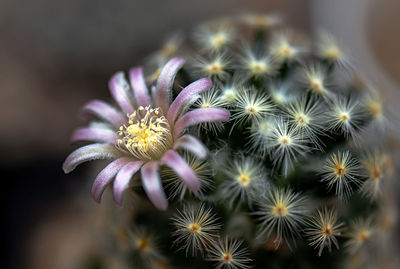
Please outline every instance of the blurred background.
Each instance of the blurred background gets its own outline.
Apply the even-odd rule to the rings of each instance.
[[[96,205],[89,193],[92,179],[87,164],[66,177],[61,170],[62,161],[72,149],[68,141],[73,129],[84,124],[77,116],[80,107],[89,100],[95,98],[108,99],[107,81],[113,73],[142,63],[143,57],[156,50],[171,33],[181,30],[190,35],[190,30],[202,21],[223,15],[235,15],[243,12],[266,13],[280,13],[285,17],[288,25],[305,32],[311,32],[324,29],[337,36],[350,51],[358,69],[377,84],[390,101],[395,115],[400,111],[395,104],[400,101],[400,11],[400,0],[387,0],[383,3],[379,0],[297,0],[262,1],[236,0],[202,1],[184,0],[154,1],[122,0],[118,1],[38,0],[1,0],[0,5],[0,149],[0,167],[2,174],[2,196],[3,201],[2,242],[6,245],[2,268],[80,268],[80,262],[98,247],[96,229],[101,229],[103,208]]]

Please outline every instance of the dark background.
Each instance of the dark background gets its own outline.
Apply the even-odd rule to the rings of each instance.
[[[157,49],[166,38],[177,30],[183,30],[190,35],[190,30],[201,21],[223,15],[234,15],[246,11],[279,13],[285,16],[287,24],[303,31],[309,31],[319,27],[318,18],[323,17],[314,1],[301,0],[293,1],[259,1],[237,0],[202,1],[184,0],[160,1],[105,1],[53,0],[23,1],[1,0],[0,6],[0,167],[2,178],[1,197],[3,201],[2,240],[5,250],[1,268],[77,268],[72,261],[80,255],[80,250],[91,248],[89,230],[95,226],[93,219],[98,218],[100,209],[91,198],[89,192],[93,174],[88,165],[84,165],[69,175],[64,175],[61,169],[62,162],[72,149],[69,143],[69,136],[76,127],[85,124],[77,116],[80,107],[92,98],[109,98],[107,84],[109,78],[116,70],[126,70],[131,66],[141,64],[144,56]],[[365,22],[374,58],[381,64],[379,68],[394,81],[400,81],[399,49],[400,45],[399,34],[394,34],[400,24],[400,20],[394,15],[400,11],[400,5],[392,1],[387,1],[388,8],[371,8],[371,20]]]

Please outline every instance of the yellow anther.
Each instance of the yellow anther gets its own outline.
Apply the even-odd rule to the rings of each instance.
[[[282,136],[280,139],[281,144],[282,144],[286,146],[290,144],[291,142],[291,138],[287,136]]]
[[[325,56],[330,59],[335,60],[336,60],[340,58],[340,52],[338,48],[336,47],[332,47],[328,48],[325,52]]]
[[[322,92],[324,90],[323,88],[323,84],[321,80],[321,79],[316,78],[312,78],[310,81],[311,88],[318,92]]]
[[[333,231],[331,226],[325,226],[323,229],[323,235],[326,237],[330,237],[332,235]]]
[[[257,113],[257,110],[255,106],[250,105],[246,107],[246,112],[250,113],[248,114],[253,114]]]
[[[290,57],[293,53],[292,49],[291,48],[288,44],[284,44],[280,47],[279,52],[282,55],[280,56],[286,57]]]
[[[222,66],[221,67],[220,63],[216,62],[208,66],[208,70],[210,74],[219,74],[217,73],[221,72]]]
[[[235,100],[236,99],[236,95],[234,91],[230,90],[228,90],[224,93],[224,97],[226,101],[231,102]]]
[[[261,61],[255,61],[251,63],[251,68],[250,66],[251,72],[255,75],[260,75],[266,72],[267,70],[265,63],[264,63]]]
[[[201,226],[197,223],[193,223],[189,225],[188,228],[191,232],[195,233],[199,233],[201,230]]]
[[[247,186],[250,182],[250,177],[246,174],[240,174],[238,178],[237,179],[238,183],[242,185],[243,186]]]
[[[335,170],[336,176],[340,178],[347,174],[347,170],[342,164],[338,164],[335,168]]]
[[[300,125],[302,125],[303,126],[308,124],[309,122],[309,118],[304,114],[299,114],[295,117],[297,118],[295,119],[297,124]]]
[[[287,215],[287,210],[288,210],[286,206],[284,204],[280,203],[278,203],[273,209],[273,211],[274,215],[282,217]]]
[[[339,117],[343,122],[347,122],[350,118],[350,115],[346,112],[341,112],[339,116]]]
[[[212,107],[211,104],[207,103],[201,104],[201,107],[204,108],[208,108]]]
[[[222,258],[225,262],[230,263],[231,263],[233,259],[232,260],[232,255],[228,253],[224,253]]]
[[[163,116],[158,116],[158,108],[153,109],[148,106],[146,107],[140,106],[137,111],[146,111],[139,114],[135,112],[128,116],[129,119],[128,126],[120,126],[118,134],[124,137],[118,141],[118,145],[122,150],[126,151],[126,150],[133,154],[136,158],[144,160],[157,159],[162,156],[165,151],[171,147],[172,141],[170,129],[167,119]]]
[[[211,42],[214,48],[219,48],[225,44],[227,40],[227,38],[225,34],[223,33],[218,33],[211,37]]]

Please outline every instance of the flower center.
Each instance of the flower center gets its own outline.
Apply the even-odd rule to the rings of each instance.
[[[214,107],[209,103],[204,103],[200,105],[202,106],[200,107],[205,108],[209,108]]]
[[[283,217],[287,215],[287,207],[285,207],[285,205],[281,203],[278,203],[274,208],[274,213],[276,216]]]
[[[347,170],[344,166],[339,164],[335,169],[336,176],[339,178],[342,178],[345,174],[346,176]]]
[[[232,261],[232,255],[229,253],[224,253],[222,257],[223,261],[227,263],[231,263]]]
[[[228,89],[223,92],[223,97],[226,101],[231,102],[232,102],[236,99],[236,95],[234,90]]]
[[[332,47],[328,49],[327,49],[325,53],[327,58],[334,60],[336,60],[340,58],[340,52],[337,47]]]
[[[250,177],[246,174],[240,174],[238,178],[237,179],[238,183],[243,186],[247,186],[250,182]]]
[[[358,237],[359,241],[363,242],[367,240],[368,239],[370,235],[369,231],[365,230],[362,230],[358,235]]]
[[[288,136],[282,136],[280,139],[280,143],[284,146],[289,146],[287,145],[291,144],[291,138]]]
[[[211,37],[211,41],[212,45],[216,48],[220,48],[221,47],[226,43],[227,39],[226,35],[223,33],[218,33]]]
[[[323,87],[323,83],[322,83],[321,79],[315,78],[311,78],[310,83],[311,88],[316,91],[318,92],[322,92],[324,91]]]
[[[256,107],[252,105],[249,105],[245,108],[248,114],[256,114],[258,112]]]
[[[250,65],[251,74],[252,72],[255,75],[261,75],[267,71],[267,68],[264,62],[260,61],[253,61]]]
[[[308,124],[309,122],[309,118],[304,114],[298,114],[296,117],[296,123],[301,126],[304,126]]]
[[[137,246],[140,251],[145,252],[148,248],[148,240],[145,238],[143,238],[137,241]]]
[[[280,55],[284,57],[288,57],[292,56],[293,52],[289,45],[287,44],[282,44],[279,50]]]
[[[196,233],[200,233],[201,229],[201,226],[197,223],[193,223],[189,225],[188,228],[191,232]]]
[[[149,106],[145,107],[140,106],[138,110],[128,116],[128,125],[121,126],[118,133],[122,138],[117,140],[117,146],[124,151],[129,151],[135,158],[142,160],[150,160],[159,159],[172,145],[172,138],[169,123],[165,117],[159,115],[159,108],[154,109]]]
[[[382,169],[378,166],[374,165],[374,168],[373,166],[371,173],[372,171],[371,175],[372,173],[372,178],[376,181],[380,180],[383,176]]]
[[[345,122],[349,121],[350,117],[349,113],[345,112],[341,112],[339,116],[340,119],[344,122]]]
[[[216,75],[222,72],[223,68],[223,67],[220,62],[217,61],[212,63],[207,66],[207,70],[210,75]]]
[[[332,234],[333,233],[332,228],[331,226],[325,226],[323,229],[323,235],[326,237],[330,237]]]
[[[372,102],[368,104],[367,107],[372,115],[376,117],[380,117],[382,114],[382,108],[380,103],[379,103]]]

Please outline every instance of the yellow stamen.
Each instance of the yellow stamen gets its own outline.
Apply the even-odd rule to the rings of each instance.
[[[147,238],[144,237],[144,238],[139,239],[136,244],[138,249],[143,252],[145,252],[148,248],[148,242]]]
[[[223,261],[227,263],[231,263],[232,261],[232,255],[229,253],[224,253],[222,257]]]
[[[215,62],[207,66],[207,70],[210,75],[217,75],[221,73],[223,69],[223,68],[220,62]]]
[[[250,70],[251,74],[256,75],[256,76],[261,75],[265,73],[266,73],[267,69],[266,64],[260,61],[252,61],[250,64]]]
[[[246,110],[249,114],[253,114],[257,113],[257,111],[256,107],[250,105],[245,108]]]
[[[213,47],[218,49],[224,45],[227,41],[227,37],[226,34],[222,33],[218,33],[212,36],[210,41]]]
[[[379,166],[375,165],[374,165],[371,172],[372,172],[371,175],[372,173],[372,178],[376,181],[377,181],[382,178],[382,170]]]
[[[336,47],[332,47],[328,48],[325,52],[325,57],[332,60],[336,60],[340,58],[340,52],[338,48]]]
[[[339,178],[340,179],[346,175],[347,173],[347,169],[345,166],[345,164],[342,158],[341,158],[335,154],[334,154],[332,158],[332,167],[337,179]]]
[[[345,168],[341,165],[340,165],[335,168],[335,172],[337,176],[337,177],[341,178],[343,176],[347,173],[347,169]]]
[[[370,235],[369,231],[365,230],[362,230],[358,235],[358,237],[359,241],[363,242],[368,239]]]
[[[323,231],[323,235],[326,237],[330,237],[332,234],[333,233],[332,228],[331,226],[324,226]]]
[[[118,140],[117,146],[124,150],[126,150],[133,154],[137,158],[142,160],[155,159],[159,159],[165,151],[171,148],[172,142],[170,127],[167,119],[163,116],[158,116],[159,112],[159,108],[153,109],[150,106],[146,107],[139,106],[138,111],[128,115],[128,126],[124,125],[120,127],[118,134],[124,138]]]
[[[286,146],[290,144],[291,142],[291,138],[287,136],[282,136],[280,139],[281,144]]]
[[[205,103],[201,104],[201,107],[204,108],[208,108],[212,107],[212,105],[208,103]]]
[[[339,118],[344,122],[346,122],[350,119],[350,115],[346,112],[342,112],[339,114]]]
[[[278,216],[283,217],[287,215],[287,208],[284,204],[280,203],[278,203],[273,209],[273,211],[274,215]]]
[[[279,49],[279,55],[280,55],[285,58],[288,58],[293,55],[293,51],[289,45],[287,44],[282,44]]]
[[[191,232],[196,233],[200,233],[201,229],[201,226],[197,223],[193,223],[189,225],[188,228]]]
[[[321,80],[322,79],[315,78],[311,78],[310,81],[310,85],[312,89],[318,92],[322,92],[324,91],[323,84]]]
[[[240,174],[238,178],[237,177],[237,181],[240,182],[238,183],[244,186],[247,186],[250,182],[250,177],[246,174]]]
[[[369,111],[372,115],[376,117],[380,117],[382,114],[382,107],[380,103],[376,102],[371,102],[367,104],[367,107]]]
[[[236,99],[236,95],[234,91],[232,90],[227,90],[223,93],[225,94],[223,95],[225,100],[229,102],[232,102]]]
[[[308,124],[309,123],[309,119],[306,115],[302,114],[299,114],[297,115],[295,120],[297,124],[303,126]]]

